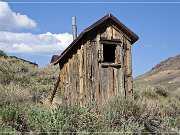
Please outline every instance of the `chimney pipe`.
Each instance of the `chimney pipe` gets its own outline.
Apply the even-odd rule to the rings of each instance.
[[[76,21],[76,17],[72,17],[72,28],[73,40],[75,40],[77,36],[77,28]]]

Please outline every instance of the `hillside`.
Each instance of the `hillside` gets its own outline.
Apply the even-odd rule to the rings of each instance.
[[[161,132],[171,132],[177,134],[180,132],[180,94],[176,93],[164,94],[164,91],[156,92],[149,87],[136,88],[134,94],[135,100],[128,100],[123,97],[113,97],[99,104],[95,102],[91,105],[83,107],[77,106],[72,106],[53,104],[47,102],[56,81],[59,71],[58,66],[49,65],[45,68],[40,68],[20,59],[12,59],[2,52],[0,58],[0,134],[11,134],[15,135],[24,134],[42,135],[61,134],[96,134],[102,132],[102,134],[108,134],[108,132],[120,133],[137,134],[161,134]],[[60,90],[57,90],[56,97],[60,98],[59,95]]]
[[[45,68],[39,68],[35,65],[20,59],[15,59],[7,56],[5,57],[0,57],[0,105],[1,105],[12,102],[20,102],[27,103],[31,104],[31,100],[33,102],[39,102],[44,98],[49,97],[52,92],[52,90],[56,81],[58,74],[58,66],[50,65],[49,65]]]
[[[172,91],[176,90],[180,91],[180,55],[176,55],[178,56],[171,57],[162,62],[158,64],[154,67],[148,72],[142,75],[135,78],[134,81],[135,85],[147,84],[150,85],[154,86],[157,85],[164,87],[167,90]]]

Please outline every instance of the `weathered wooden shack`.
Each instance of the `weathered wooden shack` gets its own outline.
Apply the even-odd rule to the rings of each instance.
[[[59,58],[54,64],[59,64],[60,68],[60,75],[58,80],[60,87],[61,96],[60,99],[62,103],[70,104],[79,104],[83,106],[92,102],[93,101],[100,101],[105,100],[113,96],[117,95],[121,95],[127,98],[133,98],[132,66],[131,45],[138,40],[138,36],[123,24],[111,14],[108,14],[102,18],[83,31],[62,53]]]

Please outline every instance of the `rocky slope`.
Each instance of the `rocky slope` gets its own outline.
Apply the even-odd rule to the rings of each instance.
[[[148,72],[135,78],[134,81],[135,85],[139,85],[146,84],[156,86],[154,85],[159,85],[164,87],[165,89],[170,90],[176,90],[180,91],[180,53],[179,55],[172,57],[169,58],[162,62],[158,64],[154,67]]]

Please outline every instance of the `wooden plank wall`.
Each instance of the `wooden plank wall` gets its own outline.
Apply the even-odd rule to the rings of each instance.
[[[131,44],[119,30],[111,25],[108,25],[106,30],[100,29],[97,33],[96,31],[97,36],[93,36],[97,39],[93,40],[88,40],[88,38],[80,43],[79,47],[76,51],[60,69],[60,81],[61,79],[60,85],[61,97],[60,97],[62,104],[66,104],[70,105],[75,104],[80,104],[80,106],[85,106],[83,105],[89,104],[94,101],[100,101],[105,100],[113,96],[117,95],[121,95],[129,97],[132,97],[133,93],[132,86],[131,50]],[[117,67],[115,66],[110,66],[104,67],[102,66],[103,58],[103,45],[99,42],[100,38],[105,36],[109,39],[119,39],[123,42],[116,46],[115,57],[115,63],[122,65]]]
[[[132,59],[131,48],[131,44],[129,40],[125,38],[124,39],[125,53],[124,57],[124,61],[125,67],[124,65],[125,69],[125,94],[126,98],[133,99],[133,90],[132,75]]]

